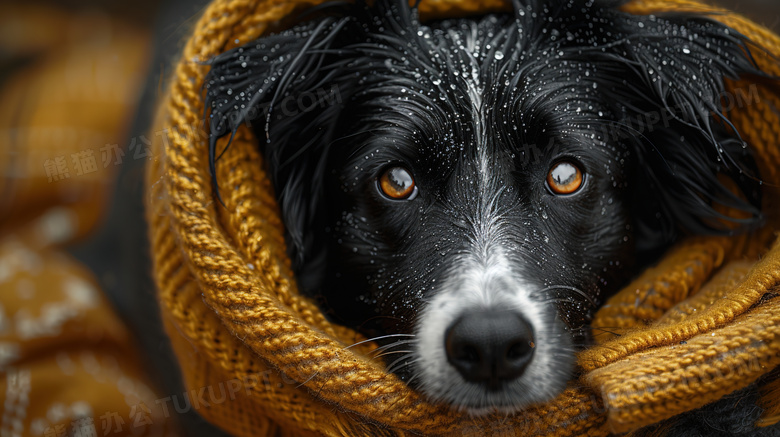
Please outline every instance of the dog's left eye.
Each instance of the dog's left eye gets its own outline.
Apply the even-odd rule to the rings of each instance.
[[[584,180],[583,173],[578,165],[570,161],[560,161],[553,165],[549,171],[547,177],[547,183],[553,193],[561,195],[571,194],[577,191],[582,185]]]
[[[416,187],[414,179],[410,172],[404,167],[397,166],[386,169],[379,178],[379,185],[380,189],[384,194],[392,199],[400,200],[413,198],[416,192]]]

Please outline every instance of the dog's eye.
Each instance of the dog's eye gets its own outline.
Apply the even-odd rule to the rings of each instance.
[[[411,198],[415,192],[416,188],[414,179],[409,171],[402,167],[390,167],[383,172],[379,180],[379,185],[382,192],[390,198],[399,200]]]
[[[562,195],[571,194],[577,191],[583,185],[583,173],[579,166],[569,161],[562,161],[553,165],[547,176],[547,183],[553,193]]]

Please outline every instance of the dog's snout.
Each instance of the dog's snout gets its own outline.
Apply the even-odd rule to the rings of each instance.
[[[448,360],[461,374],[467,381],[485,384],[492,389],[498,389],[502,383],[515,379],[522,375],[534,353],[533,332],[529,324],[517,312],[503,311],[484,311],[467,313],[455,321],[448,330],[445,336],[445,346]]]

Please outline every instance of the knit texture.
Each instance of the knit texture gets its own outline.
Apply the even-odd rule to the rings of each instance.
[[[769,225],[749,237],[695,237],[677,244],[662,260],[608,301],[592,323],[599,343],[578,357],[584,374],[555,400],[511,416],[472,417],[443,405],[432,404],[384,369],[382,363],[369,357],[373,342],[350,346],[364,339],[356,332],[329,322],[311,300],[299,295],[286,253],[281,218],[251,130],[241,127],[217,167],[224,203],[215,202],[207,161],[207,138],[202,133],[202,84],[208,68],[202,61],[256,38],[292,12],[320,1],[216,0],[207,8],[187,44],[158,117],[156,132],[165,132],[167,141],[158,145],[147,171],[148,209],[153,264],[164,321],[189,389],[214,386],[227,381],[241,381],[241,389],[231,394],[231,400],[198,410],[207,419],[237,436],[279,435],[478,435],[493,434],[534,435],[604,435],[635,430],[702,406],[753,383],[780,365],[780,299],[773,298],[780,282],[780,243],[774,243],[780,184],[780,122],[775,108],[780,107],[777,87],[767,82],[730,83],[727,88],[736,96],[755,85],[758,97],[728,114],[757,156],[765,191]],[[740,16],[685,0],[639,0],[624,7],[631,13],[646,14],[681,10],[718,13],[712,17],[740,31],[758,44],[753,54],[759,66],[768,73],[779,74],[780,38]],[[420,6],[422,19],[508,9],[502,1],[423,0]],[[777,384],[769,380],[760,403],[767,409],[757,424],[770,425],[778,419]]]

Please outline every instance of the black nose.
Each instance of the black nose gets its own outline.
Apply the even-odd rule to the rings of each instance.
[[[502,383],[517,378],[523,374],[534,353],[533,332],[528,323],[515,312],[503,311],[484,311],[468,313],[458,319],[448,330],[445,337],[445,344],[448,361],[455,367],[467,381],[486,384],[489,388],[498,389]]]

